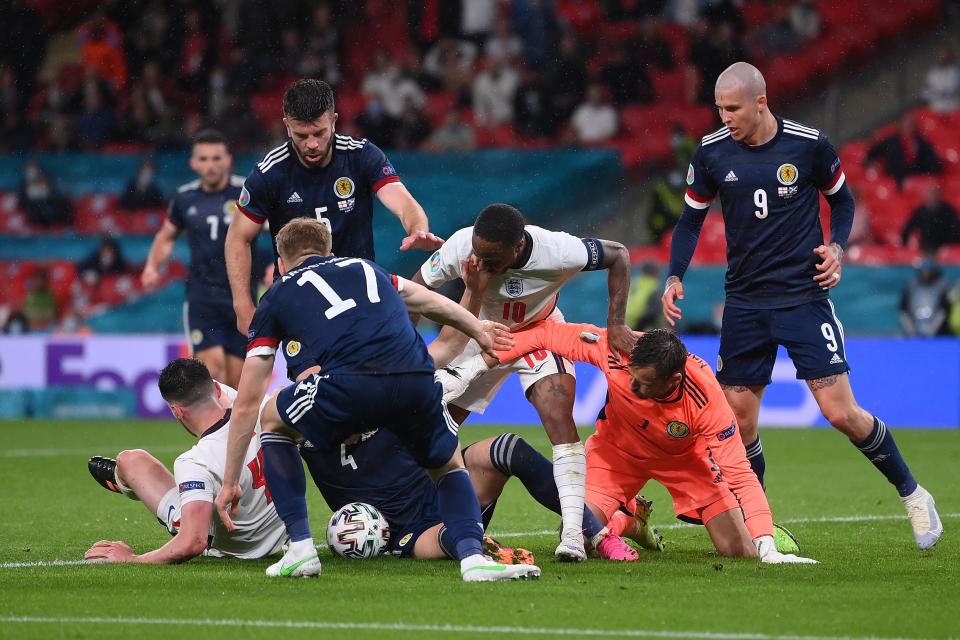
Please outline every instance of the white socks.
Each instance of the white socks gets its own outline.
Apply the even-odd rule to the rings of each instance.
[[[586,459],[584,445],[580,442],[556,445],[552,447],[553,465],[553,473],[558,490],[561,509],[562,521],[561,540],[574,536],[581,537],[585,493]]]

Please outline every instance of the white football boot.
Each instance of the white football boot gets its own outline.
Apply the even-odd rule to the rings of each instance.
[[[307,539],[298,543],[291,543],[281,559],[266,569],[266,575],[270,577],[316,577],[321,575],[322,566],[312,540]]]
[[[541,574],[540,568],[534,565],[528,564],[505,565],[497,563],[485,556],[477,554],[461,559],[461,574],[464,582],[484,582],[523,579],[538,579]]]
[[[561,562],[567,562],[578,563],[587,560],[587,554],[585,548],[583,535],[580,530],[576,530],[569,533],[562,531],[560,543],[555,551],[555,558]]]
[[[901,498],[911,523],[916,543],[919,548],[923,550],[929,549],[937,544],[943,533],[942,523],[935,506],[934,498],[928,491],[918,485],[915,491],[909,496]]]

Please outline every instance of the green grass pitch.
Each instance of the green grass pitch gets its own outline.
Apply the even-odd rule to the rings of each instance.
[[[162,545],[166,534],[140,504],[106,492],[88,476],[87,456],[138,447],[153,451],[168,464],[192,442],[176,423],[28,423],[0,423],[0,479],[3,511],[0,540],[0,638],[257,638],[640,637],[760,640],[787,638],[960,638],[960,485],[957,474],[960,446],[958,431],[899,430],[895,434],[917,477],[935,496],[947,530],[939,546],[929,552],[917,551],[896,493],[842,436],[830,430],[764,430],[768,466],[768,489],[775,515],[799,536],[803,552],[822,561],[818,566],[758,566],[756,561],[721,559],[713,553],[704,529],[676,525],[666,491],[649,485],[644,494],[655,501],[654,521],[663,528],[668,544],[665,553],[642,552],[641,562],[625,565],[592,560],[582,565],[559,565],[552,558],[559,518],[534,504],[517,481],[509,483],[490,528],[504,542],[534,550],[544,574],[540,581],[497,584],[463,584],[455,562],[382,559],[361,562],[334,559],[323,549],[324,574],[317,580],[270,580],[262,574],[269,561],[195,560],[180,566],[47,564],[56,560],[77,561],[96,539],[123,539],[140,552]],[[308,493],[315,536],[321,536],[329,513],[314,489]],[[466,427],[461,433],[465,444],[500,431],[495,429]],[[544,452],[547,442],[540,429],[518,431]]]

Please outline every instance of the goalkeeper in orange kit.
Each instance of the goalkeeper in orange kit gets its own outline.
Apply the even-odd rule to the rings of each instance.
[[[681,340],[667,330],[657,330],[640,334],[628,360],[610,350],[605,330],[591,325],[544,321],[514,334],[515,347],[499,353],[499,363],[486,355],[485,365],[473,362],[478,367],[510,362],[532,351],[547,350],[572,360],[590,363],[603,371],[608,383],[608,399],[597,420],[597,431],[587,442],[586,504],[614,532],[629,534],[622,526],[634,522],[616,514],[633,510],[637,493],[651,478],[663,484],[673,496],[675,514],[683,520],[704,524],[718,552],[725,556],[758,557],[766,563],[812,563],[816,561],[778,552],[774,544],[774,524],[766,496],[747,460],[734,417],[707,363],[687,351]],[[466,379],[477,373],[468,369],[458,373]]]

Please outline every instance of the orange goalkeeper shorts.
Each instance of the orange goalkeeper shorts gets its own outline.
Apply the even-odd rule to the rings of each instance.
[[[720,513],[739,507],[739,503],[704,447],[702,455],[697,454],[640,458],[625,452],[621,448],[594,435],[586,442],[587,466],[585,501],[600,509],[608,520],[616,510],[623,508],[634,513],[634,498],[651,478],[665,486],[673,497],[675,514],[689,520],[708,521]]]

